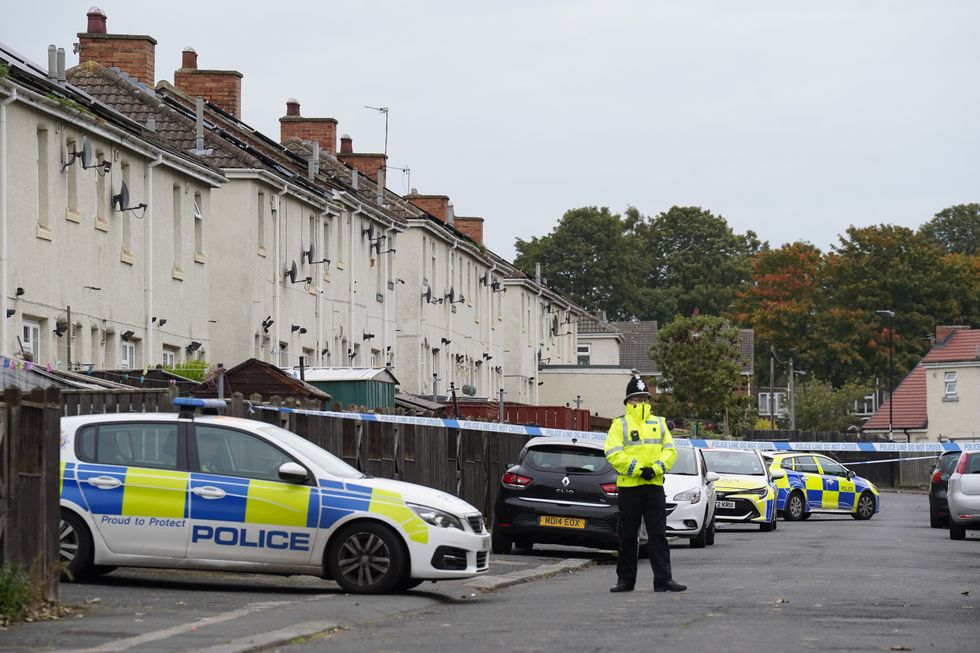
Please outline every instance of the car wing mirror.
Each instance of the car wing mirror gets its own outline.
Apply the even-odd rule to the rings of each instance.
[[[286,462],[281,465],[278,470],[278,476],[283,481],[291,483],[304,483],[309,479],[309,475],[304,467],[294,462]]]
[[[778,480],[786,477],[787,475],[785,471],[781,469],[776,469],[771,472],[771,478],[774,480]]]
[[[714,483],[720,480],[720,476],[716,472],[708,471],[705,476],[705,480],[706,484]]]
[[[852,470],[847,470],[847,477],[848,479],[852,479],[858,475]]]

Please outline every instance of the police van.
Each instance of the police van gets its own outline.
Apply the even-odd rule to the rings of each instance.
[[[336,581],[346,592],[381,593],[409,589],[423,582],[467,578],[488,571],[490,540],[481,512],[461,499],[427,487],[365,475],[337,457],[292,432],[258,421],[214,415],[193,415],[194,407],[225,405],[219,400],[179,399],[181,414],[100,414],[61,418],[60,550],[67,577],[77,579],[107,573],[120,566],[260,572],[274,574],[312,574]]]

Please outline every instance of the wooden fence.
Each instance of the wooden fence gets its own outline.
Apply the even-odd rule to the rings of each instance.
[[[140,412],[176,412],[172,402],[178,393],[176,386],[158,389],[92,390],[61,390],[63,407],[62,416],[69,416],[105,413]]]
[[[6,388],[0,406],[0,566],[23,569],[42,585],[44,599],[59,600],[59,476],[60,398],[58,389],[36,389],[26,396],[17,388]]]
[[[248,405],[239,394],[235,394],[229,404],[228,415],[254,419],[284,427],[338,456],[359,470],[371,475],[395,479],[427,486],[454,494],[481,510],[489,521],[493,513],[493,504],[500,478],[508,463],[514,463],[529,437],[523,435],[495,433],[419,425],[396,424],[261,410],[250,411]],[[261,397],[254,396],[249,400],[254,404],[261,404]],[[270,404],[281,405],[274,397]]]

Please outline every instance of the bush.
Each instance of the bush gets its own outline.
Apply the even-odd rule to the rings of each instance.
[[[4,566],[0,570],[0,624],[6,625],[8,623],[18,621],[22,619],[30,606],[33,594],[28,576],[23,570]]]

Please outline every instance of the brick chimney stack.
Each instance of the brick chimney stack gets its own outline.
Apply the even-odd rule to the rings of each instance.
[[[483,244],[483,237],[484,219],[480,217],[469,217],[455,216],[454,228],[478,244]]]
[[[182,53],[181,68],[174,72],[174,87],[191,97],[201,97],[231,114],[237,119],[241,119],[241,82],[243,75],[239,72],[231,70],[203,70],[197,68],[198,55],[192,47],[186,47]]]
[[[301,116],[300,103],[295,98],[288,98],[286,109],[286,115],[280,118],[281,144],[292,138],[298,138],[305,141],[315,141],[319,143],[321,151],[330,154],[336,154],[336,144],[337,120],[333,118],[309,118]]]
[[[424,195],[418,194],[416,190],[412,188],[412,191],[404,198],[418,208],[432,215],[443,222],[447,222],[450,201],[448,196],[442,195]]]
[[[107,34],[107,15],[97,7],[92,7],[88,13],[87,31],[77,34],[79,41],[79,63],[93,61],[104,67],[115,67],[150,88],[155,85],[155,50],[156,40],[145,35]]]
[[[353,151],[352,139],[349,135],[344,135],[341,140],[341,151],[336,157],[347,166],[357,169],[359,173],[368,176],[373,182],[377,183],[379,179],[379,172],[385,169],[387,156],[382,153],[357,153]]]

